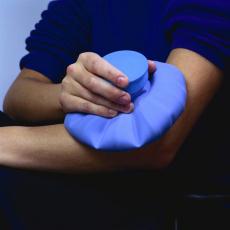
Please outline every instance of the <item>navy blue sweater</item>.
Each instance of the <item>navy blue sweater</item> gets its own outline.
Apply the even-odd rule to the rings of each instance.
[[[203,188],[209,184],[210,179],[205,177],[211,173],[220,188],[222,181],[229,185],[229,135],[220,135],[225,132],[229,134],[229,127],[225,121],[229,121],[225,95],[214,102],[214,117],[204,116],[201,125],[194,130],[187,143],[182,149],[177,162],[174,166],[177,170],[179,184],[170,178],[168,182],[174,182],[174,188],[165,180],[165,176],[140,174],[112,176],[101,178],[103,175],[88,177],[80,175],[69,177],[59,175],[35,174],[24,172],[0,169],[0,175],[1,187],[0,191],[1,209],[3,213],[11,223],[11,229],[92,229],[96,226],[100,229],[111,229],[111,226],[120,226],[124,229],[143,229],[152,228],[156,220],[164,221],[158,213],[165,213],[165,205],[170,197],[164,196],[179,188],[183,189],[192,188],[192,191],[208,191]],[[171,49],[179,47],[187,48],[199,53],[222,69],[226,69],[229,64],[229,44],[230,30],[229,16],[230,0],[216,0],[159,0],[60,0],[51,2],[47,11],[43,12],[42,19],[36,26],[27,40],[27,49],[29,53],[21,61],[21,68],[26,67],[40,72],[55,82],[60,82],[65,73],[66,66],[76,61],[79,53],[86,51],[93,51],[103,55],[109,52],[122,49],[130,49],[140,51],[148,57],[164,61]],[[162,204],[161,193],[165,199]],[[10,229],[5,226],[0,229]],[[219,174],[225,176],[220,178]]]
[[[164,61],[169,51],[174,48],[186,48],[195,51],[209,60],[225,71],[229,64],[230,48],[230,22],[229,18],[230,0],[172,0],[164,1],[144,0],[140,1],[126,0],[118,0],[114,1],[104,0],[57,0],[51,2],[47,10],[43,12],[41,21],[37,23],[29,38],[26,41],[28,53],[20,62],[21,68],[26,67],[37,71],[43,74],[56,83],[60,82],[64,75],[67,65],[75,62],[79,54],[86,51],[92,51],[97,53],[102,56],[112,51],[124,49],[136,50],[143,53],[148,58]]]

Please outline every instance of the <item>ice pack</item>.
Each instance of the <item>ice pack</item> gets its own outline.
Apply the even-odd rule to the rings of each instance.
[[[113,52],[103,57],[109,62],[124,73],[129,79],[129,84],[125,89],[131,96],[134,106],[134,111],[128,114],[120,113],[115,118],[108,118],[91,114],[77,113],[70,113],[66,115],[64,123],[65,127],[72,136],[77,140],[93,148],[100,150],[108,150],[108,152],[129,150],[139,148],[149,143],[156,141],[166,133],[175,122],[184,110],[186,102],[186,85],[184,77],[182,73],[179,69],[172,65],[155,61],[156,67],[156,71],[150,76],[148,72],[148,62],[145,56],[137,52],[127,50]]]

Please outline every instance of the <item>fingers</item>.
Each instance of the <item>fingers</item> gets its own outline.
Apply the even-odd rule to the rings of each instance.
[[[154,62],[155,61],[149,60],[148,61],[148,68],[149,74],[153,74],[151,73],[155,72],[156,68],[156,66]]]
[[[110,81],[115,85],[122,88],[127,86],[128,84],[128,77],[123,74],[125,73],[123,73],[108,62],[98,55],[95,53],[87,52],[79,55],[78,62],[83,63],[84,63],[84,67],[90,72],[103,78]]]
[[[69,94],[62,94],[60,101],[64,110],[64,112],[68,113],[69,112],[73,112],[75,111],[85,113],[93,114],[106,117],[113,117],[117,115],[118,113],[118,111],[108,108],[102,105],[98,105],[79,97],[74,96]]]
[[[66,75],[62,82],[62,89],[60,97],[60,102],[65,113],[66,112],[78,112],[89,113],[109,117],[116,116],[118,112],[123,112],[128,113],[134,110],[134,106],[131,102],[131,96],[121,88],[128,86],[128,78],[119,70],[95,53],[87,52],[79,55],[77,62],[69,66],[68,66]],[[155,63],[149,59],[148,64],[148,70],[151,75],[156,69]]]
[[[133,109],[133,104],[131,103],[127,105],[120,105],[116,103],[111,102],[100,96],[93,93],[86,88],[83,87],[83,86],[73,79],[69,77],[67,77],[63,79],[62,84],[62,91],[64,92],[68,92],[68,94],[84,99],[93,103],[97,105],[101,105],[114,110],[126,113],[130,113]],[[68,101],[66,99],[65,97],[62,104],[64,104]],[[75,112],[76,110],[77,112],[77,108],[73,108]]]
[[[62,94],[60,101],[62,104],[65,113],[77,111],[77,112],[88,113],[103,116],[108,117],[112,117],[116,116],[118,112],[114,110],[110,109],[100,105],[96,105],[93,103],[89,101],[87,101],[79,97],[76,97],[72,95],[68,94]],[[65,102],[68,101],[68,103]]]
[[[103,97],[108,100],[122,105],[126,105],[130,104],[131,100],[131,96],[126,92],[114,86],[108,82],[101,78],[89,72],[85,69],[83,65],[78,62],[77,63],[70,65],[67,69],[67,75],[71,75],[71,77],[85,88],[94,93]]]

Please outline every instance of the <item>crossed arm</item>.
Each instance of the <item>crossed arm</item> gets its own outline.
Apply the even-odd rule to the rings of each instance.
[[[186,79],[188,94],[186,109],[171,129],[158,141],[142,148],[132,151],[124,153],[116,153],[110,154],[106,152],[99,152],[84,145],[73,139],[64,128],[63,124],[39,127],[10,127],[0,128],[0,165],[4,165],[12,167],[24,168],[40,170],[47,170],[67,172],[86,172],[109,171],[139,169],[160,169],[165,167],[171,163],[181,145],[199,117],[202,112],[211,100],[221,84],[221,72],[217,67],[207,60],[196,53],[185,49],[174,49],[169,56],[167,62],[176,65],[184,74]],[[23,113],[28,115],[24,119],[40,120],[40,115],[47,119],[54,119],[50,114],[56,114],[55,120],[64,116],[57,99],[61,90],[60,86],[51,84],[45,77],[38,73],[28,70],[33,76],[27,76],[28,72],[15,83],[9,92],[5,102],[5,110],[14,117],[16,113],[21,119],[20,107],[23,107]],[[23,100],[27,98],[27,92],[31,96],[31,100],[27,100],[27,105]],[[19,102],[15,99],[19,97],[23,99]],[[46,105],[42,102],[48,98]],[[13,105],[17,102],[17,105]]]

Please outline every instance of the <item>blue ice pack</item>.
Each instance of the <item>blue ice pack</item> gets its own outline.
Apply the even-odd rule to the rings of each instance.
[[[141,54],[134,51],[125,50],[111,53],[103,58],[127,75],[129,79],[129,85],[125,90],[130,93],[134,106],[134,111],[128,114],[120,113],[115,118],[107,118],[91,114],[75,113],[71,113],[66,115],[64,124],[66,128],[73,137],[81,142],[99,150],[118,151],[130,150],[141,147],[148,143],[158,140],[175,122],[184,110],[186,102],[186,83],[183,75],[175,66],[168,64],[155,61],[156,66],[156,70],[153,75],[149,76],[148,71],[148,60]]]

